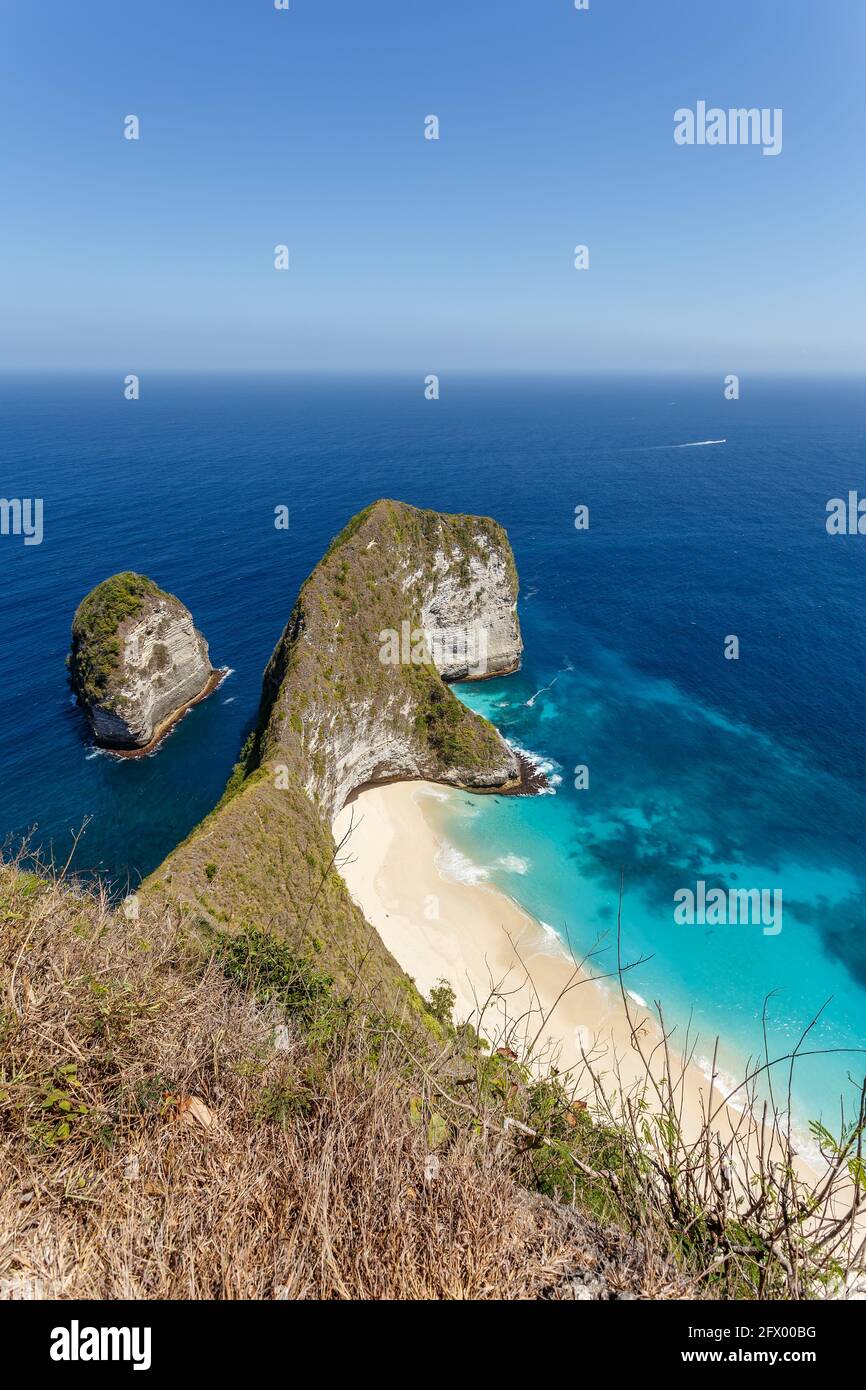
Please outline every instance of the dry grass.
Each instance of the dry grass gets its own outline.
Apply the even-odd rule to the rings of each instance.
[[[828,1177],[816,1188],[796,1175],[785,1130],[772,1118],[773,1149],[754,1143],[767,1128],[767,1115],[749,1118],[722,1144],[710,1115],[702,1135],[685,1139],[680,1122],[682,1075],[664,1043],[645,1058],[647,1084],[612,1108],[589,1058],[580,1077],[559,1075],[506,1045],[487,1047],[471,1027],[453,1025],[447,988],[424,1005],[408,986],[386,995],[376,970],[336,992],[315,962],[294,955],[282,936],[252,930],[223,937],[188,937],[165,908],[147,902],[134,919],[56,880],[0,865],[0,1297],[180,1299],[803,1298],[836,1293],[862,1269],[863,1109],[829,1155]],[[494,990],[487,1005],[498,1010],[507,996]]]
[[[0,1292],[4,1297],[93,1298],[516,1298],[650,1295],[677,1288],[676,1274],[636,1243],[515,1183],[512,1147],[440,1115],[428,1070],[407,1060],[426,1039],[439,1046],[428,1025],[386,1014],[370,1000],[333,1000],[325,1014],[285,1021],[278,1006],[257,1001],[194,943],[180,944],[169,918],[145,915],[132,922],[100,900],[4,867],[0,871]]]

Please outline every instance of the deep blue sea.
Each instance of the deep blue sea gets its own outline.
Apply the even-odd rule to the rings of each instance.
[[[460,798],[447,830],[456,850],[582,952],[600,943],[599,967],[612,964],[618,885],[624,875],[623,956],[649,958],[629,975],[628,986],[649,1002],[659,998],[681,1041],[690,1016],[706,1056],[718,1031],[731,1071],[761,1047],[761,1009],[769,992],[771,1045],[785,1052],[828,999],[807,1049],[866,1047],[866,536],[827,536],[826,501],[866,485],[866,382],[745,379],[739,402],[724,400],[721,379],[445,377],[440,401],[427,402],[417,377],[143,376],[140,401],[126,402],[117,375],[0,377],[0,493],[44,499],[44,541],[39,547],[1,536],[0,824],[10,847],[26,835],[62,863],[81,829],[73,866],[124,887],[150,871],[216,802],[256,711],[262,672],[304,578],[350,514],[382,494],[441,510],[492,514],[507,527],[520,569],[525,662],[519,675],[457,691],[521,746],[548,760],[558,780],[555,794],[535,799]],[[190,713],[154,757],[130,763],[96,753],[70,695],[64,664],[73,609],[93,584],[121,569],[140,569],[186,602],[210,644],[212,661],[233,671],[216,695]],[[676,925],[673,893],[702,879],[710,886],[781,889],[783,931],[770,937],[757,926]],[[853,1050],[803,1058],[794,1077],[797,1111],[837,1125],[839,1096],[866,1067]],[[274,529],[274,508],[290,507],[290,530]],[[589,506],[589,530],[574,529],[574,509]],[[725,637],[739,637],[739,660],[724,659]],[[589,788],[574,788],[575,766],[589,767]]]

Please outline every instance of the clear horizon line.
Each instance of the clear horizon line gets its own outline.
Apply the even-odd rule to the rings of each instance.
[[[520,376],[576,379],[606,377],[698,378],[713,379],[730,374],[730,367],[645,367],[517,367],[475,366],[441,367],[434,373],[428,365],[422,367],[390,366],[316,366],[294,367],[223,365],[170,365],[125,363],[99,364],[0,365],[0,376],[71,375],[196,375],[200,376],[235,375],[270,377],[302,377],[325,376],[361,377],[382,376],[421,379],[428,375],[506,377]],[[866,367],[821,367],[782,367],[740,368],[737,375],[748,378],[823,377],[866,379]]]

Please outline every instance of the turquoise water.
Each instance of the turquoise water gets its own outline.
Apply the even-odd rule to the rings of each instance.
[[[647,957],[627,982],[645,1000],[661,999],[680,1040],[691,1015],[707,1056],[718,1031],[730,1072],[761,1047],[761,1008],[769,992],[771,1046],[785,1051],[829,998],[808,1047],[856,1049],[866,1044],[866,732],[862,715],[866,682],[866,537],[827,537],[826,501],[862,484],[866,439],[866,390],[862,382],[752,380],[737,403],[724,402],[720,379],[455,379],[433,404],[415,378],[152,377],[135,405],[123,401],[115,378],[94,376],[0,378],[0,430],[5,496],[43,497],[45,538],[40,547],[1,537],[0,823],[11,847],[30,830],[33,844],[65,860],[73,831],[84,827],[73,866],[122,887],[150,871],[215,803],[256,712],[263,669],[304,578],[350,514],[383,494],[440,510],[494,514],[510,531],[520,574],[525,660],[519,675],[459,691],[518,744],[545,759],[559,778],[554,794],[531,800],[459,797],[447,833],[462,854],[583,953],[601,941],[597,969],[610,964],[620,873],[625,879],[623,950],[626,961]],[[212,660],[234,671],[219,693],[193,711],[153,758],[123,763],[97,753],[68,690],[64,665],[74,607],[93,584],[123,567],[140,569],[184,599],[210,642]],[[677,926],[673,894],[701,879],[712,885],[783,890],[783,929],[771,937],[756,926]],[[837,1122],[839,1096],[864,1069],[860,1054],[849,1051],[802,1059],[794,1080],[798,1113]],[[273,529],[274,506],[290,507],[290,531]],[[724,637],[739,635],[740,660],[723,659]],[[573,528],[577,504],[590,506],[589,531]],[[576,764],[590,768],[587,790],[573,787]],[[723,437],[725,445],[680,447]]]
[[[554,794],[532,799],[461,797],[445,823],[445,834],[466,861],[457,870],[477,879],[479,871],[560,935],[578,960],[590,952],[593,974],[616,970],[619,885],[623,874],[621,960],[627,966],[625,984],[650,1006],[660,1000],[675,1043],[684,1047],[688,1028],[698,1061],[708,1062],[718,1035],[720,1069],[739,1080],[762,1045],[759,1018],[766,997],[770,1056],[789,1054],[814,1013],[830,1000],[803,1049],[863,1048],[863,991],[840,955],[831,953],[813,914],[844,918],[860,893],[853,867],[838,854],[823,861],[816,832],[811,856],[802,851],[808,828],[798,818],[829,816],[842,794],[832,775],[814,768],[747,725],[736,725],[664,681],[638,673],[603,648],[583,650],[580,670],[568,664],[550,672],[551,686],[541,694],[525,675],[459,690],[462,699],[498,724],[510,741],[541,758],[555,784]],[[782,931],[765,935],[760,924],[678,925],[673,918],[673,894],[701,879],[714,886],[775,887],[783,891]],[[853,1104],[854,1093],[846,1074],[858,1072],[857,1052],[799,1058],[794,1073],[794,1102],[800,1121],[821,1116],[836,1125],[840,1092]],[[589,787],[574,789],[574,760],[589,768]],[[787,1067],[771,1072],[781,1100],[786,1100]]]

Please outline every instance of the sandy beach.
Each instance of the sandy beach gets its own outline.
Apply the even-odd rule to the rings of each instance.
[[[565,945],[496,887],[444,877],[437,861],[444,845],[431,814],[437,803],[454,792],[432,784],[401,782],[364,790],[336,816],[333,829],[337,842],[348,836],[337,861],[351,894],[395,958],[426,995],[444,978],[456,993],[455,1018],[471,1022],[498,1046],[508,1045],[523,1058],[530,1049],[540,1066],[553,1062],[589,1097],[588,1059],[608,1096],[619,1096],[646,1085],[645,1069],[633,1042],[633,1027],[647,1056],[663,1040],[660,1025],[651,1012],[630,996],[627,1013],[617,980],[595,978],[600,972],[573,960]],[[718,1107],[725,1094],[718,1079],[714,1088],[695,1060],[684,1066],[674,1060],[674,1077],[680,1079],[676,1098],[685,1135],[697,1134],[707,1107]],[[744,1098],[741,1092],[728,1112],[723,1109],[717,1123],[722,1130],[735,1123]],[[660,1076],[663,1058],[656,1052],[653,1071]],[[702,1040],[702,1050],[711,1051],[711,1040]]]

